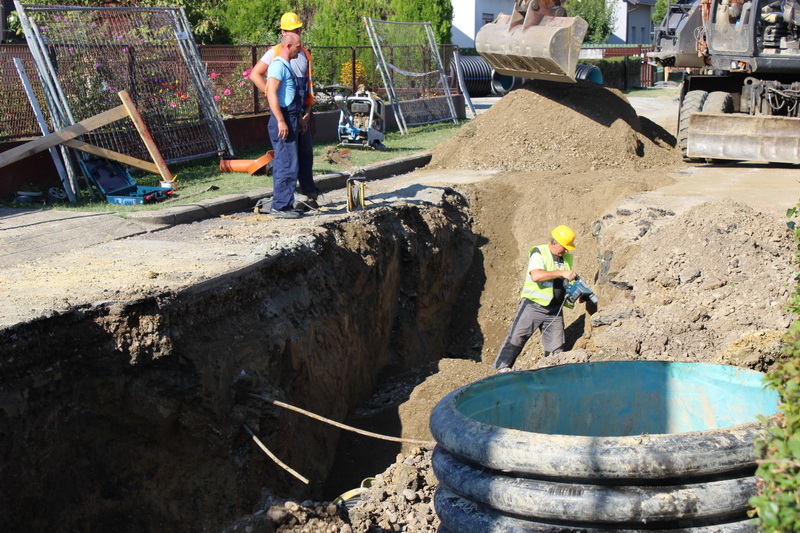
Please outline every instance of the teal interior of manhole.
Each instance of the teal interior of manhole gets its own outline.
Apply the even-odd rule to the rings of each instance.
[[[498,374],[465,386],[455,399],[455,407],[464,416],[489,425],[538,433],[583,436],[616,436],[678,433],[719,429],[757,421],[759,415],[769,416],[776,413],[779,398],[777,392],[763,388],[763,373],[730,366],[699,363],[636,361],[632,362],[604,362],[562,365],[531,371]]]

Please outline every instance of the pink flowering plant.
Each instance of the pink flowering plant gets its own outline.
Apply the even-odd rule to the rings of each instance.
[[[249,79],[252,69],[248,65],[245,69],[241,64],[237,69],[234,64],[233,68],[212,70],[208,73],[214,95],[214,99],[222,116],[226,118],[230,116],[252,113],[252,106],[254,86]]]

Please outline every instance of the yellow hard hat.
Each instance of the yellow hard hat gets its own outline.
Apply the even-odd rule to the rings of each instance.
[[[574,242],[575,234],[567,225],[561,225],[552,230],[551,235],[555,241],[569,251],[575,250]]]
[[[303,25],[297,14],[292,12],[288,12],[281,16],[280,23],[280,30],[290,31],[295,30],[302,27]]]

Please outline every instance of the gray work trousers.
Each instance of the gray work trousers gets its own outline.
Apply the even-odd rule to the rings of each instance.
[[[508,333],[493,364],[496,369],[500,369],[513,367],[514,363],[532,334],[538,329],[542,329],[542,340],[545,356],[562,351],[565,343],[565,336],[563,316],[560,307],[553,309],[545,308],[523,297]]]

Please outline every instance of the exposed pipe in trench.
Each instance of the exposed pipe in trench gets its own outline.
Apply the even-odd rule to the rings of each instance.
[[[355,428],[335,421],[278,400],[272,399],[252,392],[250,396],[257,399],[268,402],[280,407],[303,414],[307,416],[345,430],[351,431],[359,434],[384,440],[403,443],[417,444],[432,447],[436,444],[435,441],[426,441],[387,436]],[[266,447],[247,425],[242,426],[257,444],[273,461],[302,482],[308,484],[308,480],[281,461],[271,452]]]

